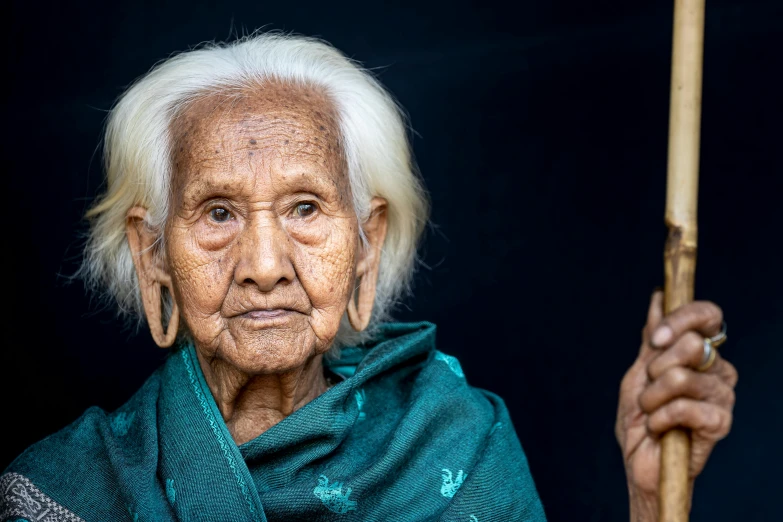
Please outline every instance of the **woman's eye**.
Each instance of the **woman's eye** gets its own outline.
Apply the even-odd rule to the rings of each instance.
[[[227,209],[220,207],[210,210],[209,215],[212,220],[216,222],[221,223],[225,222],[231,219],[231,213]]]
[[[315,212],[316,208],[315,204],[309,203],[299,203],[295,208],[295,214],[299,217],[307,217],[311,215]]]

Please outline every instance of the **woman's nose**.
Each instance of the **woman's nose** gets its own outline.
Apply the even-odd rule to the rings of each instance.
[[[240,250],[240,258],[235,270],[234,278],[236,283],[243,286],[254,285],[264,292],[272,291],[278,285],[293,281],[295,277],[295,271],[290,257],[289,238],[275,217],[254,222],[250,222],[242,233],[239,246]]]

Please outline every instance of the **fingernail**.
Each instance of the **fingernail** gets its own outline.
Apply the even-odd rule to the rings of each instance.
[[[661,326],[656,329],[652,336],[652,343],[657,346],[662,346],[669,342],[672,336],[672,330],[667,326]]]

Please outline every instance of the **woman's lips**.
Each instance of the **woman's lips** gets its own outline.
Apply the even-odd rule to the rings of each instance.
[[[276,318],[280,318],[294,313],[292,310],[279,308],[278,309],[260,310],[253,310],[247,312],[241,315],[249,319],[259,320],[263,320]]]
[[[280,308],[274,309],[260,309],[248,311],[235,317],[239,322],[240,328],[255,331],[259,331],[274,328],[291,328],[293,322],[302,317],[300,313],[290,309]]]

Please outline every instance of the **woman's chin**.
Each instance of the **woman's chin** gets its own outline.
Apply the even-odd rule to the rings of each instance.
[[[238,321],[231,330],[231,341],[222,343],[209,359],[217,358],[243,372],[250,374],[280,373],[293,370],[304,365],[317,353],[317,338],[309,327],[308,321],[296,321],[303,315],[295,313],[291,316],[259,321]],[[259,323],[267,323],[263,328]]]

